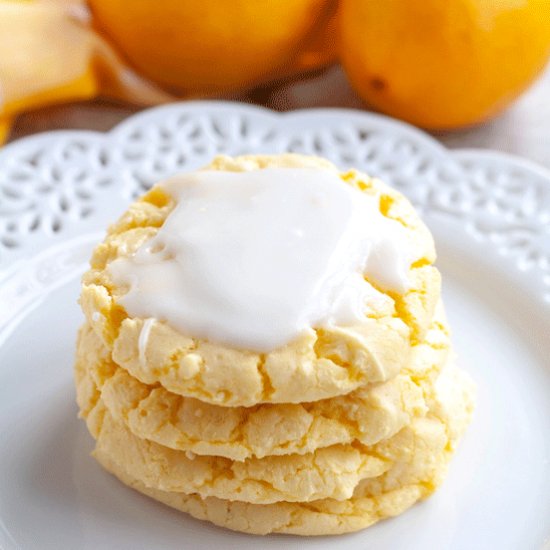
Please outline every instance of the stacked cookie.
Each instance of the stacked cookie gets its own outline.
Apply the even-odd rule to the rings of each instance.
[[[470,418],[473,405],[471,381],[453,364],[448,330],[440,299],[440,283],[431,236],[407,200],[382,183],[353,171],[340,175],[341,180],[374,198],[382,214],[402,227],[410,255],[409,288],[402,294],[384,290],[373,280],[362,323],[343,326],[308,327],[287,345],[265,352],[245,350],[184,334],[165,321],[129,315],[121,303],[129,288],[115,283],[110,267],[116,259],[129,258],[156,235],[175,206],[173,198],[158,186],[133,205],[109,231],[105,240],[96,248],[82,286],[81,304],[87,319],[79,334],[75,370],[78,405],[96,442],[94,457],[123,482],[168,505],[230,529],[260,534],[274,532],[313,535],[341,533],[362,529],[383,518],[399,514],[415,502],[430,495],[442,481],[450,457]],[[284,166],[336,171],[328,162],[309,157],[286,155],[274,157],[217,158],[208,169],[237,172]]]

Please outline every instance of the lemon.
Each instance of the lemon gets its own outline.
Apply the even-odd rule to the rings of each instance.
[[[260,0],[202,0],[198,2],[175,0],[132,0],[89,0],[95,25],[111,40],[139,73],[175,92],[186,94],[201,93],[212,93],[249,87],[268,79],[272,79],[297,62],[303,49],[322,32],[332,3],[325,0],[279,0],[267,2]]]
[[[446,129],[479,123],[501,111],[531,83],[544,67],[550,54],[550,2],[545,0],[343,0],[340,7],[340,57],[353,87],[368,104],[381,111],[423,127],[433,129]]]

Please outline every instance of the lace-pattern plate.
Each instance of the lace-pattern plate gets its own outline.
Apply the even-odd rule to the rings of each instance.
[[[408,195],[433,231],[438,245],[448,310],[461,360],[479,384],[478,415],[452,466],[450,479],[436,496],[397,519],[344,539],[351,549],[410,549],[537,548],[550,543],[550,342],[550,173],[535,165],[503,154],[472,150],[448,151],[426,134],[388,118],[351,110],[311,110],[280,114],[241,104],[217,102],[188,102],[151,109],[134,116],[106,134],[79,131],[52,132],[27,138],[0,149],[0,442],[0,548],[181,548],[181,540],[187,540],[190,548],[257,548],[258,539],[230,533],[193,521],[123,489],[85,457],[91,445],[82,424],[75,419],[71,373],[74,333],[80,318],[76,302],[79,275],[106,226],[125,210],[129,203],[159,179],[206,164],[216,154],[299,152],[324,156],[342,168],[353,167],[382,178]],[[335,539],[302,540],[272,537],[262,540],[262,548],[331,548]]]

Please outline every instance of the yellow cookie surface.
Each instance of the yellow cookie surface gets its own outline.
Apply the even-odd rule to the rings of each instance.
[[[105,469],[116,476],[121,482],[146,495],[173,508],[189,514],[198,519],[208,521],[218,526],[241,532],[259,535],[266,535],[272,533],[282,533],[306,536],[342,534],[359,530],[370,526],[380,520],[400,514],[419,500],[431,494],[424,483],[409,485],[371,497],[354,498],[343,502],[324,500],[311,502],[306,504],[282,502],[263,505],[220,499],[213,497],[202,498],[196,495],[168,492],[150,488],[132,477],[126,471],[107,456],[96,454],[98,460]]]
[[[110,351],[115,362],[143,384],[160,384],[170,392],[218,405],[250,407],[259,403],[296,403],[314,401],[346,394],[368,383],[383,382],[392,378],[409,363],[413,345],[425,338],[440,294],[440,276],[433,264],[435,255],[432,237],[409,203],[402,195],[381,182],[354,171],[338,174],[342,180],[377,199],[381,214],[402,224],[406,231],[406,245],[412,256],[409,274],[410,288],[403,296],[373,288],[377,296],[377,311],[368,314],[360,325],[346,327],[310,328],[286,346],[264,354],[238,349],[198,339],[189,334],[181,334],[164,322],[154,322],[144,349],[140,349],[139,342],[144,320],[130,317],[118,301],[128,289],[117,287],[109,276],[108,264],[115,259],[129,256],[141,245],[156,234],[173,208],[175,202],[157,186],[137,202],[110,228],[104,241],[94,251],[90,269],[84,276],[80,302],[89,324]],[[246,171],[274,167],[314,167],[336,172],[336,168],[326,160],[296,155],[217,157],[208,170]]]
[[[122,466],[129,475],[151,488],[171,492],[196,493],[203,497],[214,496],[220,498],[262,504],[284,501],[291,502],[304,502],[326,498],[341,500],[350,499],[361,482],[387,472],[397,483],[401,483],[402,471],[410,459],[411,448],[422,448],[425,463],[436,460],[440,444],[443,448],[460,434],[468,421],[471,401],[470,380],[455,366],[447,365],[443,369],[429,398],[430,406],[429,418],[423,415],[415,418],[395,435],[372,446],[365,446],[355,442],[349,445],[336,445],[315,450],[311,453],[251,458],[244,461],[233,461],[222,457],[202,456],[187,452],[174,450],[134,435],[124,424],[114,419],[103,403],[100,394],[90,411],[86,413],[89,429],[97,441],[95,453],[109,457]],[[409,440],[416,441],[412,447]]]
[[[390,467],[390,462],[373,454],[361,446],[339,445],[328,447],[303,455],[268,456],[261,459],[253,458],[242,461],[233,461],[220,457],[194,455],[188,452],[174,450],[135,436],[121,423],[115,421],[100,399],[88,417],[90,429],[97,439],[94,453],[109,456],[147,486],[171,492],[196,493],[204,497],[212,496],[262,504],[283,501],[307,501],[330,497],[339,500],[348,499],[363,478],[379,476]]]
[[[162,490],[148,486],[133,473],[124,462],[99,447],[95,452],[95,456],[106,469],[116,475],[122,482],[159,501],[199,518],[230,529],[258,534],[277,533],[288,533],[302,535],[315,535],[338,534],[362,529],[382,519],[400,514],[417,501],[430,495],[440,484],[444,478],[451,453],[470,420],[473,406],[473,389],[471,381],[458,368],[450,366],[445,372],[445,388],[435,393],[432,398],[433,409],[428,416],[416,419],[394,437],[377,446],[380,456],[392,463],[391,467],[378,477],[364,479],[356,487],[352,496],[346,500],[323,499],[306,502],[279,502],[268,504],[253,504],[236,500],[230,500]],[[451,401],[444,401],[451,395]]]
[[[411,364],[395,377],[386,382],[364,386],[347,395],[310,403],[294,404],[264,404],[251,407],[222,407],[172,393],[161,386],[145,385],[111,361],[107,349],[88,324],[81,329],[77,351],[77,391],[81,408],[87,411],[86,395],[97,386],[101,391],[102,400],[116,420],[123,423],[136,435],[174,449],[189,451],[201,455],[221,456],[235,460],[273,455],[302,454],[336,444],[347,444],[357,441],[365,445],[371,445],[394,435],[415,417],[427,413],[427,396],[433,394],[436,377],[449,355],[450,343],[441,310],[434,320],[423,341],[413,346]]]

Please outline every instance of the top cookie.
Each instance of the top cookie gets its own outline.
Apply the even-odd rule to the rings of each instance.
[[[381,182],[354,171],[339,174],[333,165],[322,159],[297,155],[218,157],[206,169],[234,172],[243,172],[275,167],[321,169],[337,175],[344,182],[373,198],[381,215],[399,225],[410,260],[407,291],[401,293],[385,290],[366,276],[372,298],[360,323],[343,326],[310,327],[289,343],[267,353],[242,349],[180,332],[163,320],[149,320],[129,315],[121,303],[129,288],[114,282],[109,266],[115,259],[130,258],[141,245],[154,237],[177,204],[162,186],[156,186],[136,203],[110,228],[104,241],[94,250],[90,269],[84,276],[80,302],[88,322],[110,352],[114,361],[136,378],[146,384],[159,383],[171,392],[224,406],[252,406],[259,403],[294,403],[318,400],[345,394],[365,384],[385,381],[396,375],[409,361],[412,346],[423,338],[430,324],[440,293],[440,276],[433,264],[435,253],[431,235],[407,200],[400,194]]]

